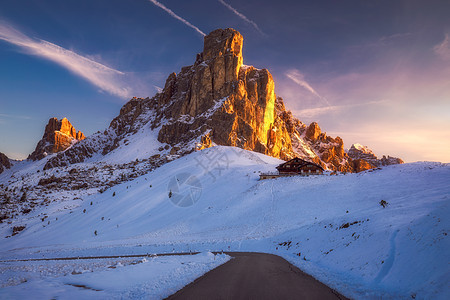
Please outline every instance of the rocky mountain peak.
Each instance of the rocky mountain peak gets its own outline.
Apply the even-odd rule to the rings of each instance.
[[[364,146],[358,143],[354,143],[356,144],[352,144],[352,145],[348,152],[349,152],[349,154],[354,152],[357,153],[362,153],[372,155],[374,155],[373,151],[366,146]]]
[[[231,55],[237,57],[240,62],[239,68],[243,61],[242,55],[243,39],[241,34],[237,31],[228,27],[227,29],[218,29],[211,32],[211,33],[204,37],[204,41],[203,60],[207,61],[218,57]]]
[[[156,130],[158,142],[166,145],[160,148],[160,156],[181,156],[196,150],[218,145],[235,146],[286,160],[296,157],[316,162],[326,169],[352,173],[356,170],[351,158],[344,150],[344,141],[339,137],[333,138],[322,132],[316,121],[307,126],[299,120],[284,106],[283,99],[275,94],[275,84],[272,76],[268,70],[244,65],[242,56],[243,38],[235,29],[215,29],[204,38],[203,52],[198,54],[193,65],[183,67],[178,74],[173,72],[168,76],[163,90],[151,98],[133,98],[121,108],[119,115],[111,122],[109,129],[90,138],[59,154],[47,162],[45,169],[80,162],[96,153],[106,155],[125,143],[130,135],[149,130]],[[373,165],[362,162],[358,164],[358,170]]]
[[[305,134],[307,138],[314,142],[315,141],[317,140],[321,133],[321,130],[319,126],[316,122],[312,122],[308,127]]]
[[[66,117],[60,120],[56,118],[50,118],[45,128],[43,137],[38,143],[34,152],[30,154],[28,158],[34,160],[38,160],[44,158],[48,154],[55,153],[66,150],[70,146],[78,141],[85,139],[85,135],[81,131],[77,131],[69,121]]]
[[[399,158],[388,156],[389,157],[384,156],[380,159],[375,155],[373,151],[366,146],[357,143],[352,145],[348,152],[348,156],[353,160],[356,170],[371,168],[395,164],[402,164],[404,161]]]

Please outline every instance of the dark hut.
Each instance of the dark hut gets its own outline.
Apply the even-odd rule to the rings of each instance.
[[[276,178],[281,176],[304,175],[302,176],[311,175],[318,175],[323,174],[324,169],[319,165],[315,163],[311,162],[298,158],[294,158],[276,167],[278,172],[274,173],[260,174],[260,179],[267,179]]]

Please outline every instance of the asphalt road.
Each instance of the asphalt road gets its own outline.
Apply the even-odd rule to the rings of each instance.
[[[348,299],[305,273],[282,258],[276,255],[260,253],[231,252],[227,254],[233,257],[230,261],[212,270],[166,299],[212,299],[253,299],[257,300],[274,299]]]

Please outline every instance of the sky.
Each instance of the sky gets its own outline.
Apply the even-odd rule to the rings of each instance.
[[[68,118],[75,128],[89,135],[107,128],[122,106],[133,96],[151,97],[163,86],[168,75],[194,63],[196,54],[202,51],[204,35],[218,28],[234,28],[244,36],[244,64],[268,69],[274,77],[276,94],[284,99],[286,107],[305,124],[316,121],[327,135],[343,137],[346,149],[356,142],[368,146],[379,156],[387,154],[401,158],[408,162],[424,160],[450,162],[450,17],[450,1],[387,0],[371,1],[350,0],[334,1],[191,0],[75,0],[9,0],[0,2],[0,151],[15,159],[24,159],[34,150],[50,117]]]

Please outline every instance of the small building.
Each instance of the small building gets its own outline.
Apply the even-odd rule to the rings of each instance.
[[[260,180],[267,179],[271,179],[279,177],[300,175],[304,176],[313,175],[319,175],[323,174],[324,169],[319,165],[315,163],[311,162],[298,158],[294,158],[276,167],[278,172],[274,173],[264,173],[260,174]]]
[[[323,173],[324,169],[319,165],[315,163],[311,162],[299,158],[295,158],[291,160],[280,165],[276,167],[280,175],[318,175]]]

